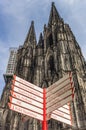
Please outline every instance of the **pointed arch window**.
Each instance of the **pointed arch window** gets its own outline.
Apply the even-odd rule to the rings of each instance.
[[[48,38],[49,44],[51,47],[53,43],[53,41],[52,34],[50,34]]]
[[[55,69],[54,64],[54,60],[53,56],[51,56],[49,57],[48,66],[48,70],[50,71],[51,75],[54,73]]]

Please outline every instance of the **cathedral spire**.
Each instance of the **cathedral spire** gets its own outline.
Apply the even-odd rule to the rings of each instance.
[[[36,44],[36,37],[34,25],[34,20],[33,22],[32,20],[31,25],[26,38],[25,41],[25,43],[31,43],[35,42]]]
[[[50,26],[54,23],[52,22],[57,22],[58,20],[59,18],[60,20],[60,16],[55,6],[55,3],[53,1],[52,4],[50,14],[49,19],[48,26]]]

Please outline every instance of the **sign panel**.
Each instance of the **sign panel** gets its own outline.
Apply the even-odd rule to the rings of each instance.
[[[47,113],[50,113],[55,110],[59,108],[60,107],[61,107],[70,101],[72,101],[72,96],[71,95],[69,96],[61,101],[62,102],[58,102],[51,107],[51,105],[48,109],[47,107]]]
[[[70,108],[68,104],[64,105],[63,104],[63,108],[65,108],[69,110]]]
[[[52,91],[47,92],[46,96],[47,94],[47,97],[59,90],[72,83],[74,82],[70,82],[70,81],[69,77],[66,81],[57,86],[55,84],[55,88],[53,83],[54,90],[53,88]]]
[[[70,112],[71,114],[69,105],[63,105],[63,106],[59,108],[56,110],[52,111],[52,112],[47,114],[47,120],[50,120],[51,118],[51,114],[56,114],[63,117],[64,118],[66,118],[71,119]]]
[[[72,89],[68,90],[70,91],[67,91],[58,97],[54,98],[56,97],[52,98],[52,100],[48,100],[48,102],[46,98],[47,105],[46,103],[47,108],[50,107],[51,107],[58,102],[62,102],[62,100],[63,100],[67,97],[71,95],[72,95]]]
[[[51,100],[55,99],[55,98],[60,96],[66,92],[70,89],[71,89],[71,87],[70,82],[68,85],[64,86],[65,87],[57,91],[53,94],[52,94],[48,97],[47,98],[47,102],[51,101]],[[51,91],[51,93],[52,93],[52,92]]]
[[[43,104],[36,101],[30,98],[28,98],[25,96],[19,94],[15,92],[11,91],[11,93],[12,97],[16,98],[25,102],[29,104],[31,104],[38,107],[43,109]]]
[[[14,80],[15,80],[27,86],[40,92],[43,93],[43,89],[27,81],[15,75],[14,76]]]
[[[43,110],[37,107],[30,104],[28,104],[17,99],[13,98],[10,96],[9,95],[10,102],[17,105],[26,109],[28,109],[37,113],[43,114]]]
[[[59,107],[61,108],[58,108],[58,110],[63,112],[67,114],[70,114],[70,109],[67,109],[63,107]]]
[[[33,94],[42,98],[43,98],[43,93],[41,93],[29,87],[27,87],[27,86],[15,81],[14,84],[16,86],[19,88],[20,88]]]
[[[53,114],[51,114],[51,118],[59,121],[65,123],[69,125],[72,125],[71,120],[66,119],[57,115]]]
[[[70,79],[71,76],[72,78],[72,73],[64,75],[64,77],[60,79],[49,87],[47,89],[47,94],[48,92],[49,91],[53,90],[56,86],[58,86],[66,81],[66,80]],[[71,79],[71,81],[72,81],[72,80]]]
[[[52,112],[52,114],[57,115],[61,117],[65,118],[69,120],[71,120],[71,118],[70,114],[63,113],[62,111],[56,110]]]
[[[22,89],[12,85],[11,88],[12,90],[20,94],[28,97],[40,102],[43,103],[43,98],[37,96],[31,93],[24,90],[22,90]]]
[[[29,110],[16,105],[12,104],[13,103],[8,103],[9,108],[14,111],[18,112],[25,115],[38,119],[43,121],[43,115],[41,115],[32,111]]]

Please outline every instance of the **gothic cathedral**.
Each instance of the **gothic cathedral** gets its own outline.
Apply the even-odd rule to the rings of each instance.
[[[42,88],[46,87],[46,88],[50,86],[52,84],[57,81],[61,78],[67,73],[71,71],[72,71],[74,78],[75,94],[74,98],[74,102],[71,102],[71,108],[73,127],[67,125],[58,121],[52,119],[48,121],[48,130],[86,130],[86,62],[83,56],[80,48],[79,45],[76,40],[68,24],[64,23],[63,19],[60,16],[56,8],[54,3],[52,3],[52,5],[48,23],[47,25],[44,25],[44,29],[43,33],[40,33],[38,44],[36,38],[34,25],[34,21],[31,22],[31,25],[28,33],[23,45],[18,48],[16,55],[16,61],[14,74]],[[12,75],[8,75],[4,74],[6,84],[3,91],[1,98],[0,105],[0,130],[41,130],[42,126],[40,121],[32,118],[30,118],[25,122],[24,123],[21,119],[22,115],[19,113],[9,110],[8,107],[7,103],[9,99],[10,89],[12,77]]]

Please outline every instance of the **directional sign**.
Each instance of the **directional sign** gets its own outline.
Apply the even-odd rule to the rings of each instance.
[[[67,109],[63,107],[59,107],[61,108],[58,108],[58,110],[67,114],[70,114],[70,109]],[[53,112],[54,112],[54,111],[53,110]]]
[[[15,92],[11,91],[11,93],[12,97],[17,98],[19,100],[21,100],[29,104],[31,104],[40,108],[43,109],[43,104],[36,101],[32,99],[25,96],[19,94]]]
[[[72,125],[72,124],[71,120],[69,120],[60,116],[55,114],[51,114],[51,118],[62,122],[68,124],[68,125]]]
[[[22,95],[27,96],[27,97],[35,100],[39,102],[43,103],[43,98],[37,96],[33,94],[23,90],[17,87],[12,85],[11,88],[12,90]],[[14,94],[15,94],[15,93],[14,92]]]
[[[28,104],[24,102],[23,102],[20,100],[14,98],[10,96],[9,95],[10,102],[17,105],[26,109],[28,109],[35,112],[36,113],[44,114],[43,113],[43,109],[41,109],[37,107],[30,104]]]
[[[14,84],[16,86],[19,88],[20,88],[33,94],[42,98],[43,98],[43,93],[42,93],[31,88],[25,85],[15,81]]]
[[[58,113],[57,115],[70,119],[71,119],[70,110],[70,109],[69,105],[65,105],[52,112],[53,114]],[[22,118],[23,123],[24,122],[28,120],[30,117],[28,116],[23,115]],[[47,114],[47,118],[46,116],[47,120],[49,120],[51,119],[51,114]]]
[[[63,108],[65,108],[69,110],[70,109],[69,104],[70,103],[63,105]]]
[[[43,98],[40,97],[26,91],[25,91],[22,89],[12,85],[11,88],[12,90],[22,95],[26,96],[35,100],[39,102],[43,103]]]
[[[69,104],[67,105],[65,105],[52,112],[52,114],[55,114],[61,117],[65,118],[69,120],[73,120],[71,118],[70,108]]]
[[[56,110],[52,112],[52,114],[57,115],[61,117],[65,118],[69,120],[71,120],[70,112],[69,114],[67,114],[61,111],[57,110]]]
[[[25,84],[24,85],[36,90],[42,93],[43,93],[43,89],[27,81],[15,75],[14,76],[14,80],[18,81],[17,83],[19,87],[19,83],[18,82],[20,82],[21,84]]]
[[[61,96],[62,95],[66,92],[72,88],[70,82],[68,85],[64,86],[65,87],[55,92],[54,95],[51,91],[52,94],[48,97],[47,97],[46,101],[47,99],[47,103],[48,102],[56,98],[57,97]]]
[[[61,107],[67,103],[71,101],[72,101],[72,95],[68,96],[68,97],[64,99],[59,102],[58,102],[51,107],[47,108],[47,113],[50,113],[55,110],[59,108],[60,107]]]
[[[29,120],[27,119],[30,117],[32,117],[40,120],[43,121],[43,130],[47,130],[47,125],[46,120],[48,120],[51,118],[52,118],[59,121],[63,122],[67,124],[72,125],[72,120],[70,111],[70,107],[67,103],[73,100],[74,90],[74,85],[72,75],[72,73],[70,73],[66,75],[58,81],[49,87],[50,88],[44,89],[40,88],[37,86],[32,84],[27,81],[26,81],[19,77],[14,75],[14,79],[12,82],[11,91],[10,89],[11,96],[9,96],[10,102],[8,105],[10,109],[20,113],[23,114],[22,117],[23,121]]]
[[[62,102],[62,100],[65,100],[63,99],[70,97],[68,96],[72,95],[72,89],[69,90],[65,92],[61,95],[56,97],[57,98],[53,97],[55,98],[52,98],[52,100],[48,100],[46,105],[47,109],[48,107],[52,107],[54,105],[58,102]],[[56,109],[56,108],[55,107],[55,109]]]
[[[9,108],[14,111],[18,112],[22,114],[27,115],[34,118],[41,120],[43,120],[43,115],[41,115],[32,111],[29,110],[16,105],[12,104],[13,103],[8,103]]]

